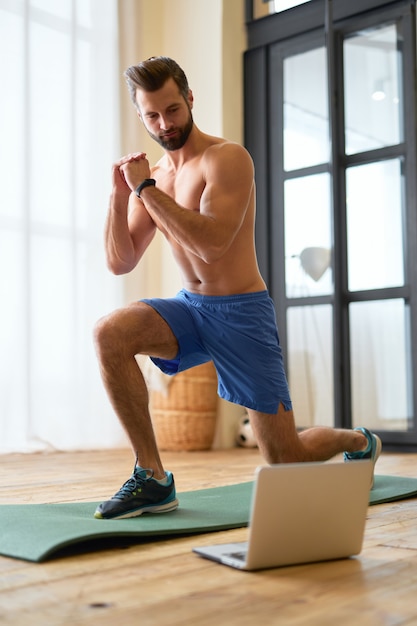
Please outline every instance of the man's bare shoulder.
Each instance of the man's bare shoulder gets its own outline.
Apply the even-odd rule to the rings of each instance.
[[[237,142],[222,138],[211,136],[207,136],[207,144],[206,151],[231,151],[236,153],[249,154],[247,150],[242,145]]]
[[[151,167],[151,171],[152,175],[157,175],[158,172],[162,173],[163,172],[168,170],[169,168],[167,160],[166,155],[164,155]]]
[[[221,163],[229,162],[234,162],[252,164],[252,159],[247,149],[238,143],[223,139],[209,144],[204,152],[203,159],[208,163],[212,163],[213,161]]]

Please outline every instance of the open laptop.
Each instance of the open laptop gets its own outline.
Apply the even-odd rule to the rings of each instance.
[[[362,548],[373,467],[370,460],[357,460],[349,462],[303,463],[262,466],[256,469],[249,525],[249,537],[247,542],[224,544],[192,548],[194,552],[201,556],[229,566],[244,570],[253,570],[344,558],[359,554]]]

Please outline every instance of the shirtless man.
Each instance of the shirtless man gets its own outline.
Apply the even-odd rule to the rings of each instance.
[[[114,164],[112,172],[112,191],[106,226],[106,252],[109,269],[116,274],[128,273],[137,265],[158,228],[166,238],[182,273],[183,290],[174,298],[143,300],[116,311],[97,322],[95,340],[103,381],[113,407],[128,435],[136,458],[133,474],[113,497],[96,508],[95,517],[110,519],[138,516],[144,512],[168,512],[178,507],[172,473],[165,472],[158,450],[148,409],[148,391],[134,355],[147,355],[165,372],[171,374],[211,360],[215,363],[219,381],[218,392],[221,397],[246,407],[261,452],[268,463],[324,461],[343,451],[346,459],[369,458],[376,462],[382,446],[379,438],[365,429],[349,430],[317,427],[297,433],[281,353],[273,305],[258,267],[254,242],[255,204],[254,168],[250,155],[242,146],[204,133],[195,125],[192,115],[193,96],[183,71],[171,58],[155,57],[127,69],[125,74],[133,103],[147,131],[164,149],[164,155],[152,169],[143,152],[128,155]]]

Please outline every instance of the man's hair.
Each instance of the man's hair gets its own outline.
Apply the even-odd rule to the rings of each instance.
[[[169,78],[173,78],[179,89],[182,96],[187,100],[189,92],[189,87],[187,78],[183,70],[172,58],[162,56],[152,57],[136,65],[128,67],[124,74],[128,87],[130,96],[136,108],[138,108],[136,97],[136,91],[138,88],[148,92],[152,92],[161,88]]]

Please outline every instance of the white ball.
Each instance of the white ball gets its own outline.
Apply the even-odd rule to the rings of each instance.
[[[252,429],[248,415],[244,413],[239,420],[238,425],[236,441],[238,445],[242,447],[253,448],[257,447],[257,443]]]

